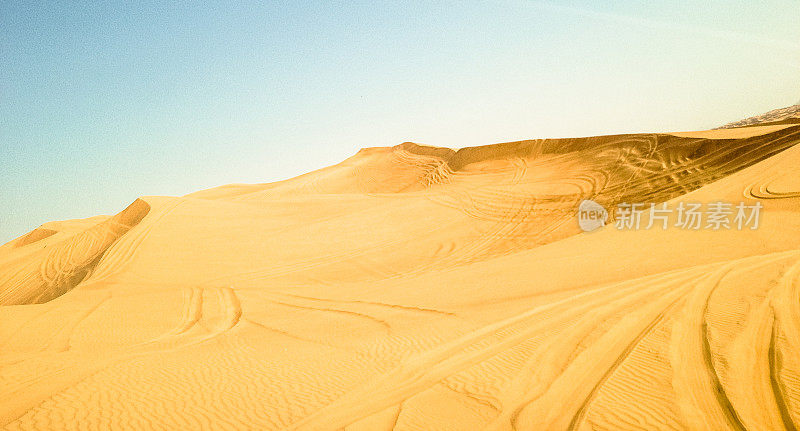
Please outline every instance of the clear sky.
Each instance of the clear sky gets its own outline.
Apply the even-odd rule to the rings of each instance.
[[[0,243],[48,221],[116,213],[140,195],[177,195],[232,182],[256,183],[283,179],[344,160],[362,147],[395,145],[405,140],[453,148],[529,138],[704,129],[797,102],[800,95],[800,0],[577,1],[395,2],[248,2],[172,4],[133,2],[78,4],[74,2],[0,2]]]

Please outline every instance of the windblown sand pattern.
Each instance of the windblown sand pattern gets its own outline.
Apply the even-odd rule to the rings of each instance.
[[[180,197],[142,197],[114,217],[49,223],[0,248],[0,426],[10,430],[53,429],[530,430],[690,429],[695,430],[795,430],[800,424],[800,169],[800,126],[786,124],[700,132],[525,141],[454,150],[406,143],[392,148],[369,148],[337,165],[279,183],[225,186]],[[583,198],[613,209],[620,202],[759,202],[765,207],[757,230],[615,230],[612,225],[593,233],[580,232],[575,215]]]

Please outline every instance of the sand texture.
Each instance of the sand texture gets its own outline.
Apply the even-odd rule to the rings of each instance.
[[[179,197],[141,197],[115,216],[48,223],[0,247],[0,427],[11,430],[54,429],[474,430],[794,430],[800,427],[800,144],[800,125],[784,124],[668,134],[644,134],[514,142],[454,150],[407,143],[390,148],[367,148],[337,165],[278,183],[224,186]],[[575,215],[582,199],[591,199],[610,209],[623,202],[668,203],[721,201],[763,205],[758,230],[618,229],[612,226],[583,234]]]

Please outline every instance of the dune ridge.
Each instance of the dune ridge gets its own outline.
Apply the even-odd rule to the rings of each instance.
[[[57,233],[57,231],[40,227],[33,230],[21,237],[14,241],[13,240],[12,247],[20,247],[39,241]]]
[[[786,123],[694,132],[529,140],[453,150],[407,142],[391,148],[369,148],[336,165],[277,183],[223,186],[178,197],[142,197],[112,218],[47,224],[0,248],[0,425],[5,429],[127,429],[457,430],[796,429],[800,423],[800,279],[800,126]],[[618,230],[611,226],[583,234],[575,216],[583,199],[592,199],[608,209],[613,223],[619,203],[739,202],[763,205],[759,229],[663,229]]]
[[[0,267],[0,284],[3,288],[0,292],[0,305],[36,304],[49,301],[65,293],[80,283],[91,272],[106,250],[118,239],[145,217],[149,209],[149,205],[141,199],[137,200],[113,217],[71,237],[51,245],[50,250],[40,249],[33,253],[23,256],[22,261],[13,260]],[[31,245],[58,232],[50,229],[38,228],[13,243],[15,248]]]

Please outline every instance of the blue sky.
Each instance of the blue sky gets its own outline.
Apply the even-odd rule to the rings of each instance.
[[[325,3],[301,2],[163,4],[159,2],[73,4],[69,2],[21,2],[0,0],[0,243],[48,221],[116,213],[140,195],[178,195],[231,182],[264,182],[283,179],[341,161],[362,147],[394,145],[406,141],[458,147],[530,138],[702,129],[798,102],[800,91],[800,1],[628,1],[358,2]]]

